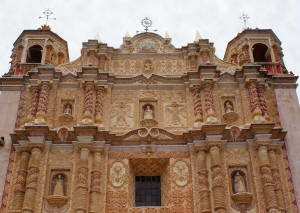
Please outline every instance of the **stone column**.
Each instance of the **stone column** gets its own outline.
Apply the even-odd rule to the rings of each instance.
[[[263,117],[262,116],[262,112],[260,107],[260,103],[258,95],[257,86],[257,82],[252,80],[250,80],[247,84],[248,91],[250,100],[251,114],[252,112],[253,122],[256,123],[260,123],[264,121]]]
[[[281,178],[280,173],[278,167],[278,163],[279,163],[276,158],[276,153],[277,149],[275,148],[269,150],[269,158],[270,160],[272,173],[275,185],[275,192],[277,199],[278,206],[281,211],[282,212],[286,212],[285,208],[285,204],[284,199],[282,186],[281,182]]]
[[[23,206],[23,213],[32,213],[34,212],[35,202],[36,195],[39,177],[41,156],[41,149],[37,147],[33,147],[31,151],[31,155],[30,159],[28,172],[26,182],[26,188]]]
[[[98,127],[102,128],[103,126],[103,109],[104,93],[104,88],[102,87],[97,87],[96,90],[96,94],[95,111],[95,122],[98,126]]]
[[[205,110],[207,114],[206,123],[210,124],[217,123],[218,121],[218,119],[216,117],[216,111],[214,103],[213,93],[213,89],[214,83],[213,81],[205,81],[204,84],[205,103]]]
[[[217,213],[224,213],[226,212],[225,199],[224,178],[224,174],[222,170],[221,162],[220,149],[218,145],[212,145],[209,150],[211,159],[211,167],[212,185],[212,189],[214,201],[214,205],[215,211]]]
[[[81,122],[81,123],[86,125],[91,124],[93,123],[92,119],[93,115],[93,102],[94,84],[91,82],[87,82],[85,85],[85,93],[83,107],[83,118]]]
[[[265,89],[264,85],[260,84],[258,84],[257,89],[258,96],[260,105],[260,110],[261,108],[262,115],[265,119],[269,121],[270,119],[268,112],[268,110],[267,106],[264,91],[265,93]]]
[[[194,111],[195,120],[194,125],[196,127],[200,127],[200,123],[203,122],[203,114],[201,98],[200,88],[198,87],[194,87],[190,90],[192,90],[193,97]]]
[[[259,145],[258,150],[258,156],[260,167],[261,180],[263,185],[263,190],[266,208],[267,208],[267,212],[276,212],[277,206],[277,200],[275,192],[274,183],[268,154],[268,150],[267,145]]]
[[[95,151],[93,155],[93,166],[91,174],[90,193],[90,204],[89,208],[90,208],[89,212],[92,213],[100,212],[99,211],[99,202],[101,190],[101,164],[102,166],[101,157],[101,152],[99,151]]]
[[[211,208],[210,195],[208,177],[208,173],[206,161],[206,151],[204,150],[199,150],[197,154],[197,160],[198,172],[199,186],[199,190],[200,206],[201,210],[199,210],[203,213],[211,213]]]
[[[37,123],[45,123],[46,118],[47,108],[49,96],[50,86],[49,82],[42,82],[41,87],[41,91],[39,96],[39,100],[37,109],[37,113],[35,121]]]
[[[26,189],[26,181],[28,165],[30,154],[28,151],[22,151],[20,155],[21,155],[18,163],[19,163],[17,174],[17,177],[15,185],[13,202],[12,209],[15,211],[21,211],[22,209],[24,198],[25,193]]]
[[[39,96],[40,90],[39,92],[39,87],[37,86],[32,86],[30,87],[31,97],[30,110],[29,115],[28,115],[26,120],[28,121],[25,123],[29,124],[35,119],[37,111]]]
[[[73,193],[73,204],[75,212],[76,213],[86,213],[87,211],[88,197],[88,163],[89,149],[87,148],[80,148],[80,158],[78,168],[76,173],[75,182],[75,189]]]

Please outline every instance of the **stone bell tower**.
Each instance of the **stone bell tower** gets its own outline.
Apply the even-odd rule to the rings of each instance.
[[[14,43],[11,58],[11,66],[9,72],[10,75],[24,75],[30,70],[40,65],[50,64],[56,66],[65,63],[69,63],[69,56],[67,42],[55,33],[51,31],[50,26],[44,25],[36,30],[24,30]]]

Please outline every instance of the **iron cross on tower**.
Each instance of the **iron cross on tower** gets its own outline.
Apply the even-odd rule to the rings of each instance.
[[[247,21],[250,17],[246,14],[244,12],[241,17],[239,18],[243,20],[244,25],[244,29],[245,29],[249,28],[247,26]]]
[[[51,18],[50,16],[54,15],[53,14],[53,13],[49,8],[43,12],[44,16],[39,16],[39,19],[43,18],[47,19],[46,20],[45,26],[46,24],[47,26],[48,20],[56,20],[56,18]]]
[[[145,17],[145,18],[141,20],[141,23],[144,28],[145,32],[149,32],[150,30],[149,28],[152,26],[152,21],[149,17]],[[155,32],[159,30],[154,29],[156,30],[151,30],[154,31]],[[136,33],[138,33],[141,31],[136,31]]]

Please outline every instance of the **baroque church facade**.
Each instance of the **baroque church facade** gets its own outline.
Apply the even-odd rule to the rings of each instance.
[[[295,151],[300,148],[296,145],[299,134],[299,107],[295,90],[297,77],[288,72],[284,64],[281,43],[272,30],[246,29],[229,42],[223,61],[216,56],[214,46],[209,40],[200,38],[180,48],[173,47],[169,35],[164,38],[157,34],[149,32],[140,33],[132,37],[124,36],[122,45],[117,50],[95,39],[82,43],[81,57],[73,61],[69,61],[67,42],[51,31],[47,25],[37,30],[24,30],[14,43],[10,71],[0,78],[1,93],[0,97],[1,135],[5,137],[0,148],[1,172],[0,187],[2,198],[0,213],[70,213],[211,213],[254,213],[258,212],[283,213],[298,213],[297,205],[299,182],[296,175],[299,170],[296,165],[300,160]]]

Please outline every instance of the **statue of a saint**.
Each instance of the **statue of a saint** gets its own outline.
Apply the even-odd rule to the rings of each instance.
[[[234,175],[233,178],[233,186],[234,192],[235,194],[240,193],[242,193],[247,192],[245,179],[244,178],[240,173],[238,170]]]
[[[72,106],[70,104],[66,104],[64,110],[64,114],[72,115]]]
[[[56,196],[64,196],[64,178],[62,174],[58,174],[54,180],[54,184],[53,195]]]
[[[153,111],[150,105],[147,105],[144,111],[144,115],[143,118],[146,119],[154,119],[154,116]]]
[[[231,101],[226,101],[224,104],[225,113],[233,112],[234,111],[233,107],[233,103],[232,105]]]

